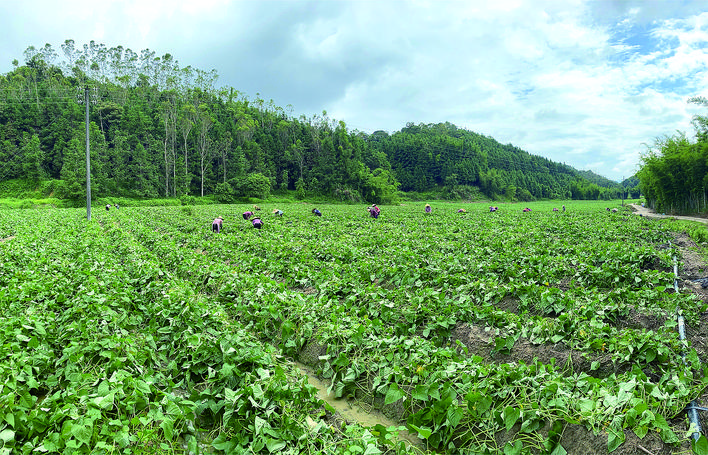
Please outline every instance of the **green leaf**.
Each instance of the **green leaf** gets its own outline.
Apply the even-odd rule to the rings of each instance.
[[[522,441],[518,440],[513,444],[513,446],[511,442],[507,442],[507,443],[504,447],[504,455],[519,455],[521,452],[523,446]]]
[[[551,455],[567,455],[567,451],[561,446],[563,445],[558,444],[554,449]]]
[[[168,418],[167,418],[161,422],[160,425],[164,433],[165,437],[168,441],[172,441],[173,437],[173,433],[174,419]]]
[[[404,396],[404,392],[400,390],[396,383],[392,383],[389,387],[385,397],[385,405],[393,403],[403,398]]]
[[[422,439],[427,439],[431,436],[432,432],[432,430],[426,427],[419,427],[413,424],[409,424],[411,428],[415,430],[418,433],[418,437]]]
[[[378,455],[382,453],[380,449],[374,444],[368,444],[365,451],[364,450],[364,455]]]
[[[656,358],[657,354],[656,350],[651,348],[647,350],[645,354],[646,360],[647,362],[651,362]]]
[[[255,435],[259,435],[263,433],[265,428],[269,428],[268,422],[260,417],[256,416],[255,419]]]
[[[693,442],[693,450],[694,454],[699,455],[708,455],[708,439],[702,434],[697,441]]]
[[[414,389],[412,393],[412,398],[417,400],[426,401],[428,400],[428,386],[423,384],[418,384]]]
[[[276,439],[269,438],[266,442],[266,447],[270,453],[278,452],[284,448],[286,447],[287,443],[284,441]]]
[[[235,447],[235,443],[228,439],[228,438],[224,433],[220,433],[218,437],[212,441],[212,447],[218,450],[223,451],[227,453],[231,452],[234,447]]]
[[[0,440],[1,440],[5,443],[7,443],[15,439],[15,434],[14,430],[6,429],[0,432]]]
[[[73,425],[71,429],[71,433],[79,442],[83,444],[90,445],[92,434],[93,433],[91,428],[85,425]]]
[[[511,406],[507,406],[503,412],[503,418],[507,432],[511,429],[520,417],[521,413],[520,409]]]
[[[459,407],[455,406],[449,406],[447,414],[447,419],[450,427],[454,428],[458,425],[462,418],[464,414],[463,410]]]
[[[625,440],[625,435],[621,428],[613,428],[611,425],[608,429],[608,452],[612,452],[618,448]]]
[[[633,430],[635,434],[639,439],[643,439],[646,435],[648,432],[648,426],[646,425],[641,425],[633,428]]]

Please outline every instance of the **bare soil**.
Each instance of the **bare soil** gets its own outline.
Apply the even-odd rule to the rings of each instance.
[[[451,331],[451,340],[460,342],[468,351],[469,355],[477,355],[491,363],[533,362],[535,358],[544,363],[555,362],[556,367],[572,372],[582,371],[596,377],[605,377],[614,373],[619,374],[631,365],[614,364],[608,356],[591,356],[572,349],[562,343],[547,345],[537,345],[526,339],[519,339],[511,350],[505,353],[494,352],[495,329],[472,323],[460,323]],[[700,302],[708,304],[708,290],[692,280],[708,277],[708,263],[700,247],[685,234],[676,234],[673,244],[679,249],[679,278],[677,282],[681,293],[694,293]],[[608,434],[602,430],[596,434],[582,425],[566,424],[560,442],[569,455],[607,455]],[[677,447],[663,442],[657,433],[650,433],[640,440],[630,428],[625,433],[625,442],[612,453],[618,455],[653,455],[692,454],[689,442],[685,441]],[[702,362],[708,362],[708,312],[700,313],[700,320],[686,321],[686,335],[691,347],[695,348]],[[621,327],[642,328],[655,331],[666,322],[661,316],[647,314],[630,307],[628,316],[617,322]],[[318,362],[318,357],[326,352],[326,348],[313,340],[300,353],[298,360],[306,365],[315,366]],[[403,408],[383,405],[382,398],[371,394],[368,398],[374,398],[372,405],[394,420],[404,421]],[[502,310],[519,313],[519,302],[510,296],[496,304]],[[687,420],[684,412],[673,418],[670,422],[675,428],[687,428]],[[500,446],[514,435],[515,429],[495,435]],[[635,213],[644,216],[663,217],[639,206],[635,206]],[[708,390],[695,400],[698,406],[708,406]],[[315,288],[296,289],[305,294],[317,293]],[[701,426],[706,429],[708,413],[701,416]],[[600,368],[591,370],[590,366],[594,360],[599,362]],[[694,220],[706,222],[706,219],[697,218]],[[692,219],[692,217],[675,217]]]
[[[554,358],[556,367],[569,372],[581,371],[596,377],[605,377],[614,373],[618,374],[626,370],[631,365],[613,364],[609,357],[592,357],[574,350],[562,343],[550,345],[538,345],[520,337],[509,353],[494,352],[495,329],[474,324],[460,323],[452,330],[451,337],[453,341],[459,340],[467,349],[470,355],[478,355],[488,362],[510,363],[522,361],[528,364],[536,359],[547,364]],[[699,246],[684,233],[675,235],[673,243],[679,249],[679,290],[683,293],[689,292],[694,294],[704,303],[708,303],[708,290],[692,280],[708,276],[708,264]],[[597,434],[582,425],[566,424],[560,443],[569,455],[607,455],[608,434],[602,431]],[[641,440],[628,428],[625,432],[625,442],[612,454],[623,455],[652,455],[692,453],[688,441],[677,447],[664,443],[657,433],[649,433]],[[686,335],[691,346],[696,349],[702,362],[708,362],[708,312],[704,312],[698,321],[686,321]],[[628,316],[617,322],[619,326],[655,330],[664,325],[665,320],[659,316],[646,314],[630,307]],[[519,303],[515,298],[507,297],[498,304],[499,309],[519,314]],[[679,428],[687,427],[687,420],[683,412],[669,422]],[[708,390],[696,400],[698,406],[706,406],[708,402]],[[600,363],[599,369],[591,370],[590,365],[594,360]],[[497,435],[501,443],[511,435]],[[701,426],[706,429],[706,415],[702,416]]]

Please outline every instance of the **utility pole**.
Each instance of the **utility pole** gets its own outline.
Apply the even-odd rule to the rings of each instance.
[[[87,211],[87,220],[91,221],[91,186],[90,153],[89,130],[89,89],[87,84],[84,92],[85,114],[85,124],[86,146],[86,177]]]

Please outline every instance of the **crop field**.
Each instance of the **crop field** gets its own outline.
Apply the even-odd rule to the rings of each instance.
[[[261,231],[240,217],[247,205],[96,209],[89,223],[85,209],[0,210],[0,454],[71,453],[210,453],[377,454],[384,453],[575,454],[708,453],[705,436],[693,444],[685,407],[704,396],[708,375],[701,364],[708,352],[702,341],[680,340],[676,319],[677,310],[686,318],[689,333],[704,337],[705,301],[688,287],[674,290],[673,256],[684,271],[687,251],[662,224],[624,211],[607,212],[605,203],[566,203],[567,211],[553,212],[550,203],[531,203],[526,214],[519,204],[502,204],[494,214],[481,204],[435,204],[428,215],[421,204],[383,207],[379,219],[371,219],[363,206],[320,205],[323,217],[312,216],[312,204],[263,205]],[[308,381],[305,369],[327,385],[332,396],[365,410],[382,413],[389,423],[368,425],[342,418]],[[211,220],[224,216],[224,232],[211,233]],[[282,217],[272,214],[274,207],[285,211]],[[704,270],[693,263],[693,274]]]

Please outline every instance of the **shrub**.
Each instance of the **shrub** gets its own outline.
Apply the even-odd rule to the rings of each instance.
[[[196,197],[191,195],[186,195],[186,194],[179,197],[180,201],[182,205],[196,205]]]
[[[271,189],[270,179],[261,173],[251,173],[246,178],[240,189],[240,197],[254,197],[262,199],[266,199],[270,194],[270,187]]]
[[[223,182],[225,183],[217,183],[214,193],[214,200],[218,203],[222,203],[227,204],[235,202],[235,191],[229,183]]]

